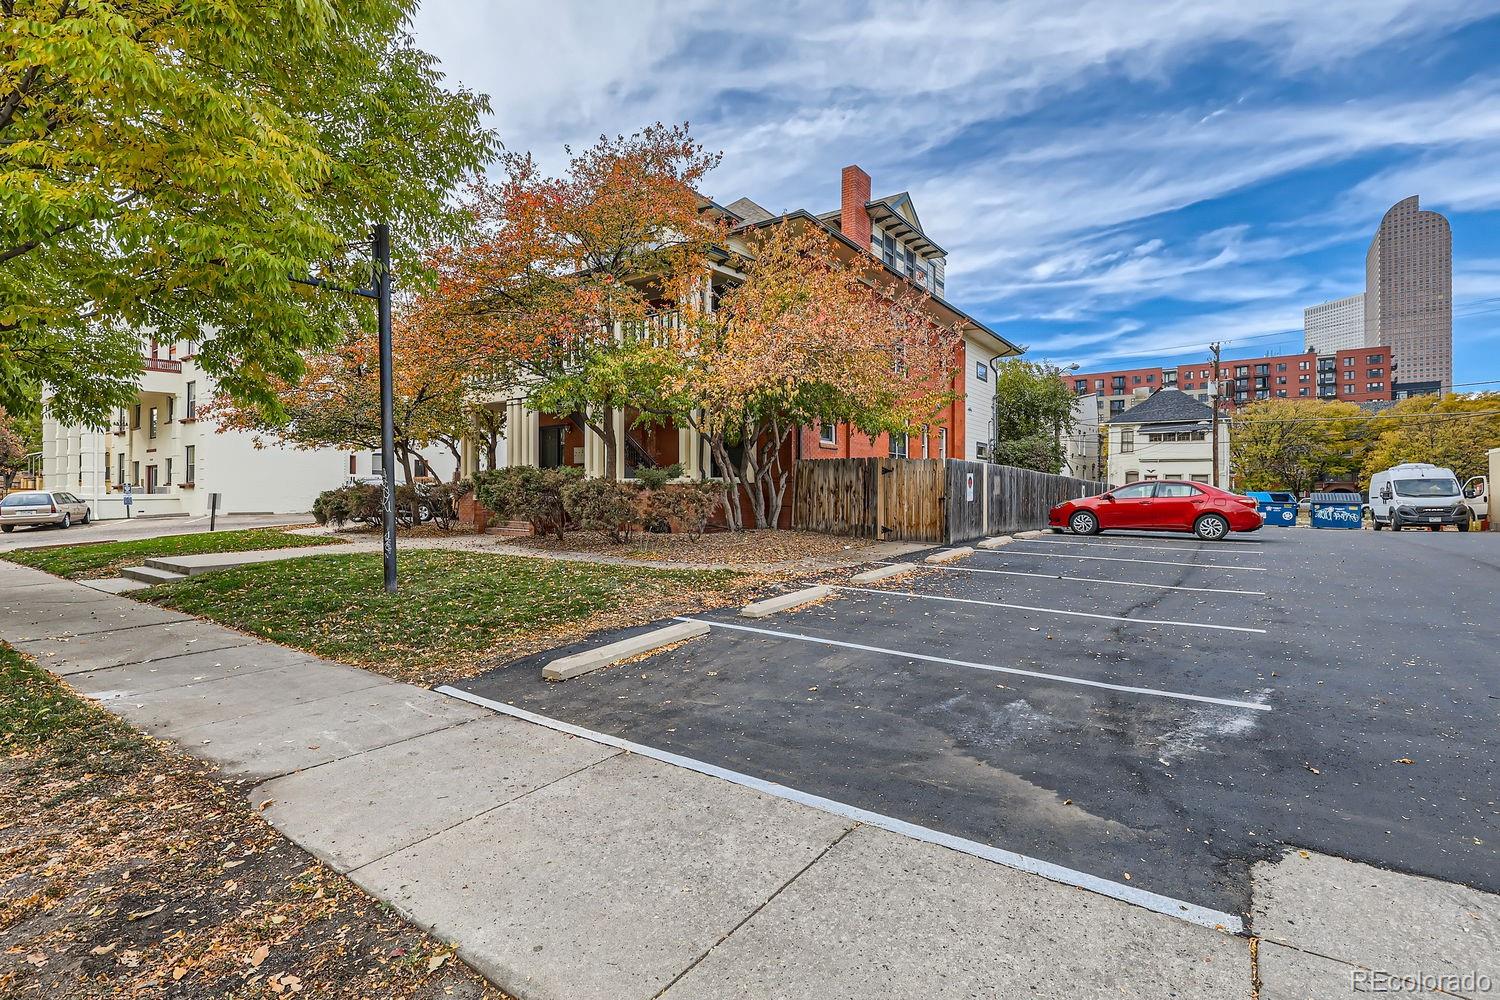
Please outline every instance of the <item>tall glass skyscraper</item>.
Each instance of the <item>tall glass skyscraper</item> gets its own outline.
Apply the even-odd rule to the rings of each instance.
[[[1367,252],[1364,318],[1366,345],[1391,347],[1397,367],[1394,380],[1396,396],[1450,391],[1452,382],[1452,238],[1448,220],[1440,214],[1420,209],[1416,195],[1399,202],[1386,212]]]

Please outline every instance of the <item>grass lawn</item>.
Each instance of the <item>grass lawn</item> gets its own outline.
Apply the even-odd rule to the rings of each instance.
[[[400,554],[400,593],[387,596],[382,587],[381,556],[377,553],[328,554],[234,568],[144,590],[137,597],[344,662],[366,666],[405,681],[427,683],[477,672],[497,660],[549,648],[587,631],[640,623],[724,603],[761,581],[755,577],[726,570],[656,569],[517,557],[470,551],[428,549]]]
[[[503,995],[451,957],[451,949],[432,940],[274,831],[247,800],[244,788],[221,784],[210,765],[136,731],[0,642],[0,885],[0,996],[70,998],[299,996],[345,1000],[364,998],[504,1000]]]
[[[70,579],[91,579],[116,576],[121,568],[139,565],[148,558],[231,552],[238,552],[341,543],[340,539],[292,534],[281,528],[254,528],[248,529],[187,534],[121,541],[88,543],[40,549],[20,549],[4,552],[3,558]]]

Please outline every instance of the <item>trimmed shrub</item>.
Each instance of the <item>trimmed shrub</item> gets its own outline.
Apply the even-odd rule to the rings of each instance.
[[[641,486],[649,490],[657,490],[683,475],[683,470],[681,464],[674,464],[666,467],[650,467],[638,468],[635,472],[635,477]]]
[[[568,484],[563,490],[563,500],[566,512],[572,520],[583,528],[602,532],[615,542],[626,542],[640,523],[642,494],[638,487],[601,478],[586,478]]]
[[[527,520],[538,535],[554,535],[561,540],[567,525],[567,516],[562,496],[563,488],[582,478],[582,470],[574,467],[543,469],[527,466],[516,466],[476,473],[474,477],[474,491],[478,501],[500,518]]]
[[[694,542],[704,533],[708,521],[724,499],[719,484],[703,482],[669,483],[651,491],[646,495],[644,507],[647,520],[659,519],[675,522]]]

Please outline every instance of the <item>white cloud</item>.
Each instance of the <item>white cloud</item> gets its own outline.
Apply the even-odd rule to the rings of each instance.
[[[950,252],[949,297],[996,323],[1020,313],[1042,329],[1056,323],[1094,323],[1096,327],[1034,342],[1056,349],[1102,349],[1124,356],[1179,342],[1269,333],[1301,326],[1301,306],[1359,289],[1362,259],[1334,274],[1303,275],[1289,260],[1369,233],[1379,212],[1410,192],[1439,209],[1500,207],[1500,79],[1480,80],[1437,95],[1265,100],[1253,81],[1242,94],[1183,96],[1171,87],[1185,65],[1221,59],[1248,80],[1325,80],[1390,41],[1430,38],[1488,13],[1468,0],[1259,0],[1255,3],[990,0],[815,0],[727,6],[702,0],[556,1],[550,4],[431,0],[414,19],[418,37],[451,76],[490,95],[502,141],[557,164],[563,147],[658,121],[693,120],[695,135],[726,158],[705,187],[723,202],[746,194],[773,210],[836,207],[839,167],[857,161],[872,174],[877,194],[910,189],[929,233]],[[1378,174],[1326,208],[1295,221],[1254,219],[1187,238],[1157,217],[1302,170],[1393,150],[1426,150],[1417,162]],[[1153,297],[1170,297],[1214,314],[1148,330],[1109,315]],[[1085,99],[1102,85],[1118,86],[1123,96],[1103,109]],[[1458,266],[1456,283],[1488,287],[1492,276]]]

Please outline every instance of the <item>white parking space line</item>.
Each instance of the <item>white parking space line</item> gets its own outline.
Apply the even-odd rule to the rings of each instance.
[[[1266,592],[1145,583],[1122,581],[1105,578],[1094,578],[1078,577],[1055,574],[953,566],[930,566],[926,569],[947,572],[975,573],[1012,576],[1116,586],[1123,586],[1243,596],[1266,596]]]
[[[1182,552],[1198,552],[1216,550],[1237,554],[1259,556],[1265,554],[1254,550],[1232,548],[1232,545],[1200,545],[1190,548],[1183,544],[1171,545],[1137,544],[1121,542],[1087,542],[1055,538],[1044,538],[1040,539],[1018,539],[1017,541],[1024,544],[1063,545],[1081,547],[1103,547]]]
[[[911,598],[1017,610],[1134,624],[1194,628],[1261,634],[1265,634],[1266,630],[1261,628],[1168,620],[1146,619],[1032,606],[968,598],[964,598],[899,590],[888,590],[843,586],[834,586],[835,590]]]
[[[1244,931],[1242,918],[1032,857],[957,836],[702,761],[557,720],[445,685],[435,689],[440,693],[527,722],[721,780],[883,830],[950,849],[1066,885],[1077,887],[1198,925],[1237,934]]]
[[[1003,549],[995,550],[976,550],[975,555],[983,555],[1004,556],[1011,555],[1123,562],[1136,564],[1163,565],[1193,568],[1223,569],[1233,571],[1243,571],[1266,572],[1267,568],[1208,563],[1183,562],[1162,560],[1134,559],[1123,557],[1097,556],[1066,553],[1053,553],[1029,550],[1017,550],[1012,546],[1008,546]]]
[[[674,620],[689,622],[704,622],[711,627],[880,654],[915,660],[976,669],[1062,683],[1154,697],[1190,701],[1265,712],[1272,711],[1271,706],[1261,703],[1176,692],[1160,689],[1114,684],[1063,675],[943,657],[808,635],[801,633],[753,627],[720,621],[680,616]]]

